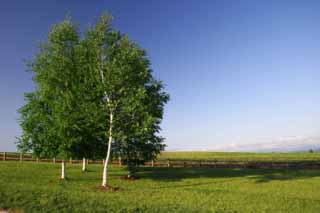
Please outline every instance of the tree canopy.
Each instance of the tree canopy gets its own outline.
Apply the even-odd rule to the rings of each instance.
[[[48,36],[48,42],[40,44],[39,52],[28,64],[29,70],[33,75],[33,81],[36,87],[35,91],[30,93],[25,93],[25,104],[19,111],[21,115],[20,121],[23,133],[19,141],[18,147],[23,150],[32,150],[34,154],[40,157],[80,157],[84,156],[93,157],[97,156],[101,157],[104,152],[101,152],[105,140],[104,127],[100,125],[102,119],[98,98],[91,84],[86,81],[88,77],[82,68],[85,62],[83,59],[85,52],[81,44],[79,33],[74,25],[69,18],[61,23],[53,26],[51,31]]]
[[[170,98],[164,91],[163,83],[154,78],[146,52],[135,43],[131,41],[127,35],[123,35],[111,25],[111,16],[103,15],[95,24],[87,29],[83,35],[78,30],[69,17],[61,23],[54,26],[48,36],[48,41],[40,45],[39,52],[28,64],[33,76],[33,81],[36,86],[35,91],[25,94],[25,104],[19,111],[21,115],[20,121],[23,133],[19,140],[18,147],[23,150],[31,150],[40,157],[63,156],[99,158],[105,155],[109,156],[112,150],[114,156],[120,156],[129,166],[130,171],[139,164],[156,157],[159,152],[164,149],[163,138],[159,135],[164,106]]]

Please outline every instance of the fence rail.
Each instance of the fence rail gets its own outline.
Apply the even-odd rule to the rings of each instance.
[[[304,160],[306,161],[252,161],[218,160],[196,160],[164,159],[159,159],[155,161],[145,162],[143,166],[150,167],[172,167],[176,168],[180,167],[187,168],[239,168],[272,169],[274,168],[279,169],[295,168],[298,169],[320,169],[320,161]],[[0,155],[2,161],[38,162],[42,162],[61,163],[63,159],[58,159],[54,158],[50,159],[43,159],[34,157],[31,153],[22,153],[6,152],[2,152]],[[83,162],[82,160],[69,158],[66,162],[72,164],[79,164]],[[87,164],[103,164],[104,160],[91,160],[87,160]],[[123,166],[123,163],[120,158],[119,160],[114,160],[110,163],[113,165]]]

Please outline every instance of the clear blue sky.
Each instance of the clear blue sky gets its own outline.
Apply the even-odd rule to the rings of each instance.
[[[15,136],[19,136],[21,131],[17,122],[17,109],[23,105],[23,93],[32,90],[31,76],[25,70],[24,59],[30,59],[35,52],[37,41],[44,41],[52,25],[62,20],[67,12],[84,28],[104,11],[110,11],[115,19],[114,25],[147,50],[156,76],[164,81],[171,96],[171,101],[166,107],[162,133],[167,139],[168,149],[201,149],[230,144],[245,144],[291,136],[310,136],[319,135],[320,123],[320,1],[286,1],[226,0],[176,1],[170,0],[152,1],[148,0],[130,1],[106,1],[26,1],[4,0],[0,4],[0,68],[1,72],[0,85],[0,151],[15,150]]]

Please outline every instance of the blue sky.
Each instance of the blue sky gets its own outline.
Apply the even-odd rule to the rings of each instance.
[[[0,3],[0,67],[1,72],[0,85],[0,151],[15,151],[15,137],[22,134],[17,121],[19,116],[16,111],[23,105],[23,93],[32,90],[31,76],[25,70],[24,59],[30,59],[35,52],[37,41],[46,41],[46,36],[53,24],[62,20],[67,12],[83,29],[104,11],[109,11],[114,15],[114,26],[120,30],[147,50],[156,77],[164,81],[171,96],[171,101],[166,107],[162,133],[167,139],[168,150],[185,149],[203,150],[230,144],[245,144],[271,140],[285,137],[318,136],[320,126],[320,1],[283,1],[228,0],[174,1],[170,0],[152,1],[132,1],[128,0],[100,1],[23,1],[5,0]]]

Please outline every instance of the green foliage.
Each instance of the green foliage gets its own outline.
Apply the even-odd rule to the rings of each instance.
[[[139,168],[137,175],[142,178],[134,181],[120,180],[120,176],[124,175],[126,171],[120,167],[111,167],[110,184],[119,186],[121,190],[114,192],[100,191],[96,189],[96,179],[100,174],[102,165],[90,165],[88,173],[82,173],[79,165],[67,165],[70,178],[66,181],[57,180],[56,175],[60,170],[59,165],[39,163],[0,162],[0,209],[8,209],[26,212],[319,212],[320,208],[319,198],[320,170],[275,170],[253,169],[203,169],[181,168]]]
[[[163,108],[165,103],[169,100],[169,96],[163,91],[163,84],[153,78],[149,60],[147,59],[146,52],[136,44],[130,41],[128,37],[121,34],[110,27],[111,18],[103,15],[93,28],[88,29],[83,43],[87,50],[87,63],[93,71],[91,74],[99,93],[104,95],[105,108],[108,113],[114,115],[113,128],[111,133],[114,139],[113,146],[113,151],[115,156],[119,156],[132,168],[148,160],[155,158],[164,148],[163,142],[163,138],[157,135],[160,130],[160,124],[163,114]],[[106,118],[106,124],[108,124],[108,118]]]
[[[93,27],[87,29],[83,38],[69,18],[53,27],[48,37],[48,42],[40,46],[40,51],[29,64],[30,69],[33,74],[36,91],[25,95],[26,104],[20,110],[23,133],[17,146],[24,151],[32,150],[36,155],[43,157],[61,156],[84,157],[96,158],[104,156],[107,150],[106,142],[108,137],[113,136],[114,155],[119,156],[130,165],[135,166],[147,160],[153,159],[164,149],[163,138],[159,134],[164,105],[169,100],[169,96],[163,91],[164,87],[162,82],[155,80],[145,51],[127,37],[111,27],[111,16],[103,15]],[[112,132],[108,132],[110,126],[109,119],[110,114],[114,114],[114,120]]]
[[[66,157],[99,157],[103,154],[102,149],[105,145],[104,127],[100,125],[103,119],[101,115],[104,114],[98,103],[99,96],[95,94],[94,86],[87,76],[86,72],[83,68],[86,62],[83,58],[85,57],[85,52],[80,42],[80,37],[76,28],[68,18],[60,24],[54,25],[48,37],[48,42],[44,44],[40,45],[40,51],[29,64],[29,69],[33,75],[33,80],[36,86],[35,92],[25,94],[25,98],[26,104],[19,111],[21,115],[20,121],[23,132],[17,147],[24,151],[32,150],[34,154],[40,157],[51,157],[55,156]]]

